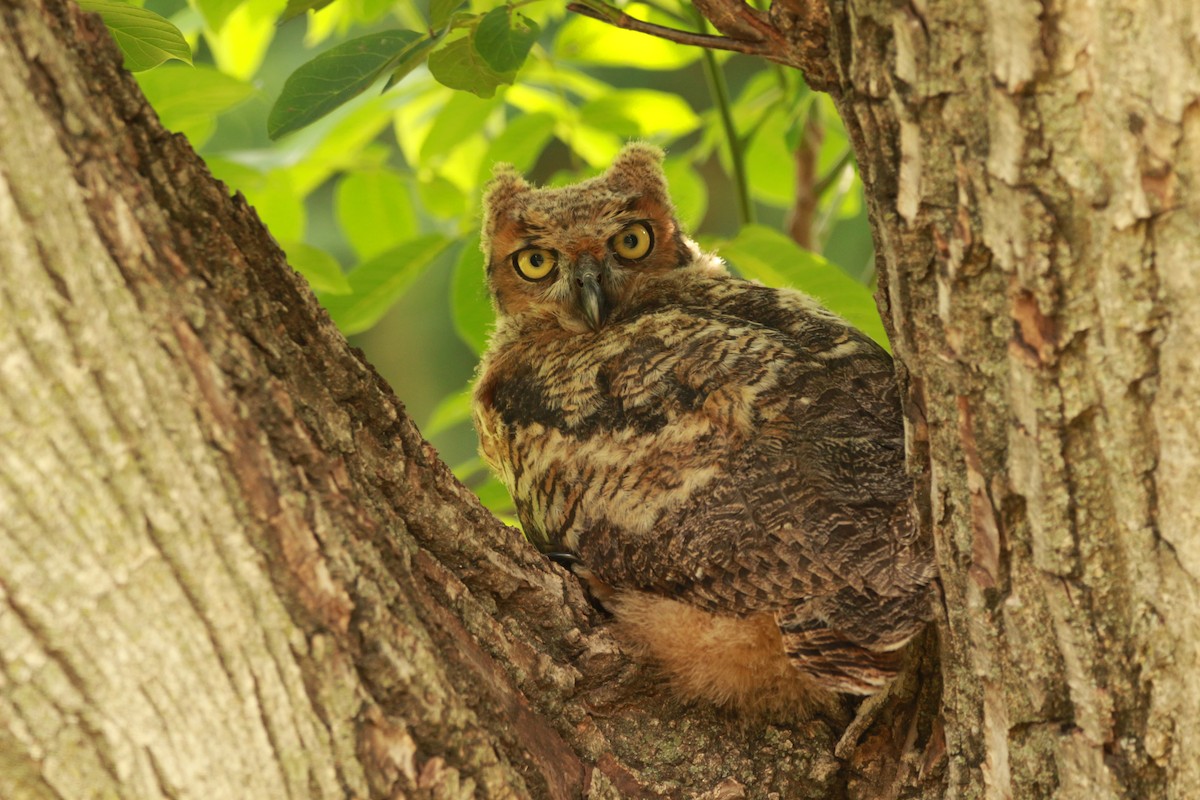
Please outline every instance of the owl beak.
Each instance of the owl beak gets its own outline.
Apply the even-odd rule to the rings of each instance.
[[[578,303],[590,328],[594,331],[598,330],[604,322],[608,311],[606,298],[600,284],[601,266],[594,258],[586,257],[581,259],[577,266],[576,275],[576,281],[578,288]]]

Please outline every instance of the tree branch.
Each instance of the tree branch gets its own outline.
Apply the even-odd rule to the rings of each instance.
[[[770,39],[777,37],[777,32],[763,16],[749,5],[739,0],[697,0],[692,5],[711,22],[716,29],[733,38]]]
[[[636,31],[681,44],[769,57],[771,50],[769,43],[764,40],[747,40],[690,32],[656,24],[637,19],[618,9],[601,2],[584,3],[580,2],[567,4],[568,10],[615,26],[623,29]]]
[[[801,70],[811,88],[828,91],[836,86],[836,69],[828,54],[829,13],[824,4],[806,0],[776,1],[767,15],[738,0],[704,0],[694,4],[697,10],[725,35],[716,36],[681,30],[637,19],[601,0],[583,0],[566,5],[569,10],[623,29],[636,31],[677,43],[754,55]]]

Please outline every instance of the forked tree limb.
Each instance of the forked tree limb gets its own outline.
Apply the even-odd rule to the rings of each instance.
[[[677,43],[756,55],[801,70],[810,86],[825,91],[833,89],[836,74],[828,48],[829,14],[825,4],[795,0],[773,3],[768,11],[762,12],[739,0],[702,0],[694,5],[722,35],[716,36],[677,29],[638,19],[600,0],[568,3],[569,10],[623,29],[636,31]]]

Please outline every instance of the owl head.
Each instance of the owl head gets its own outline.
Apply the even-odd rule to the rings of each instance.
[[[695,257],[694,245],[680,233],[661,166],[663,151],[648,144],[635,143],[625,146],[605,174],[561,189],[532,187],[510,165],[498,165],[485,194],[482,245],[486,260],[487,280],[499,318],[533,313],[571,332],[593,331],[637,301],[637,290],[658,275],[690,263]]]

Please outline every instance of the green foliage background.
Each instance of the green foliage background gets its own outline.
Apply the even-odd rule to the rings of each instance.
[[[481,190],[496,162],[509,162],[541,183],[561,184],[599,173],[627,139],[647,139],[667,149],[666,171],[682,223],[705,247],[716,247],[737,272],[772,285],[794,285],[814,295],[882,342],[884,336],[868,287],[873,278],[870,235],[846,136],[827,98],[809,91],[799,74],[754,58],[682,46],[571,13],[560,0],[431,0],[415,3],[373,0],[84,0],[82,5],[103,15],[164,125],[187,136],[218,178],[245,195],[335,320],[385,376],[446,461],[496,512],[506,513],[509,499],[476,456],[467,388],[491,321],[478,244]],[[690,32],[706,30],[690,3],[664,1],[621,5],[631,15]],[[818,193],[820,199],[808,225],[814,250],[801,249],[785,232],[799,189]],[[818,167],[807,186],[797,186],[796,153],[808,150]],[[595,13],[613,13],[603,2],[587,2]]]

